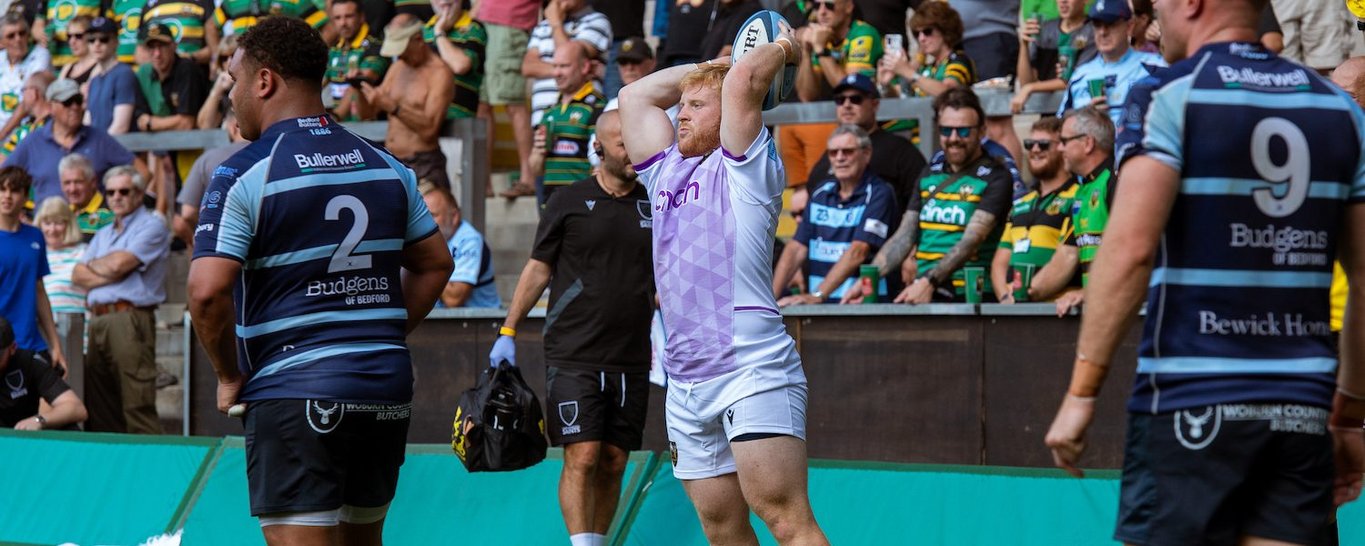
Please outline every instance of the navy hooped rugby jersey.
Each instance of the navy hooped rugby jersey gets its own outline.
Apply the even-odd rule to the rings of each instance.
[[[1329,325],[1329,285],[1340,236],[1338,230],[1348,203],[1365,202],[1365,116],[1350,97],[1312,71],[1251,43],[1210,43],[1188,58],[1136,84],[1130,94],[1118,139],[1119,161],[1146,155],[1179,171],[1180,189],[1160,242],[1150,283],[1136,382],[1129,411],[1161,413],[1209,404],[1277,401],[1331,407],[1338,356]]]
[[[239,368],[248,380],[240,398],[245,401],[297,398],[382,403],[411,401],[413,377],[405,337],[406,311],[400,282],[401,256],[404,247],[439,232],[417,189],[413,172],[386,152],[322,116],[282,120],[266,129],[261,137],[217,167],[201,204],[201,220],[196,230],[194,258],[221,257],[242,262],[242,273],[234,291]]]

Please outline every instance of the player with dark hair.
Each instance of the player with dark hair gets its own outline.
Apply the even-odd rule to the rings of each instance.
[[[319,34],[300,20],[271,16],[247,31],[227,67],[235,82],[230,95],[243,135],[255,142],[231,157],[216,170],[202,204],[188,286],[193,322],[218,376],[218,408],[227,413],[243,402],[251,507],[268,544],[380,544],[384,521],[403,460],[413,392],[413,373],[405,338],[430,311],[452,272],[452,258],[418,191],[415,175],[392,156],[334,123],[326,114],[320,98],[328,51]]]
[[[1157,0],[1163,54],[1173,65],[1133,85],[1117,139],[1119,184],[1086,289],[1086,304],[1070,386],[1046,439],[1057,465],[1076,475],[1098,393],[1117,349],[1145,299],[1146,313],[1131,400],[1116,540],[1132,544],[1321,544],[1336,507],[1359,496],[1365,456],[1365,301],[1359,291],[1365,280],[1365,115],[1350,97],[1306,67],[1274,55],[1257,42],[1256,26],[1265,0]],[[1338,347],[1328,322],[1333,258],[1338,256],[1351,281],[1345,324]]]
[[[773,42],[751,49],[733,66],[713,61],[661,70],[625,87],[619,95],[622,124],[631,129],[625,147],[653,200],[654,265],[663,319],[669,330],[663,366],[669,375],[666,418],[676,477],[682,480],[711,544],[757,544],[749,519],[750,510],[762,518],[780,544],[828,544],[808,504],[805,432],[806,378],[793,340],[787,333],[771,289],[773,237],[786,180],[772,136],[763,126],[761,106],[779,69],[801,59],[788,27]],[[676,132],[665,111],[681,101]]]

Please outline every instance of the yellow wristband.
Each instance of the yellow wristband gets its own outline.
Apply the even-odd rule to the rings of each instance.
[[[516,330],[505,326],[501,326],[499,330],[499,335],[511,337],[515,338],[516,334]]]

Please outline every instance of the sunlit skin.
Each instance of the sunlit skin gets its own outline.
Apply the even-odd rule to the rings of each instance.
[[[941,111],[939,115],[939,127],[960,127],[964,126],[973,128],[967,137],[959,137],[955,131],[946,137],[940,137],[947,163],[955,169],[960,168],[968,162],[978,157],[981,152],[980,142],[981,134],[980,120],[975,111],[971,109],[961,109],[949,107]]]
[[[852,124],[861,127],[865,130],[871,131],[875,125],[875,118],[879,103],[878,99],[872,98],[856,90],[849,89],[836,94],[836,116],[840,124]],[[843,97],[861,97],[861,104],[854,104],[854,100],[843,100]]]
[[[872,153],[872,149],[859,147],[857,139],[853,135],[843,134],[832,137],[827,144],[827,154],[829,158],[831,169],[836,179],[843,183],[856,183],[870,161]]]
[[[1094,32],[1094,42],[1097,52],[1111,62],[1116,60],[1128,51],[1129,37],[1128,33],[1130,26],[1129,21],[1119,20],[1111,23],[1099,21],[1092,21]]]
[[[66,238],[69,227],[68,223],[63,221],[45,220],[40,223],[39,227],[43,235],[48,248],[54,250],[65,248],[69,246],[66,242]]]
[[[1028,166],[1035,179],[1044,180],[1052,178],[1063,166],[1063,154],[1060,141],[1057,134],[1034,130],[1030,134],[1028,139],[1039,141],[1050,141],[1049,149],[1045,151],[1035,147],[1025,150],[1028,157]]]
[[[109,209],[121,219],[133,213],[143,205],[143,191],[138,189],[128,176],[119,176],[106,181],[106,190]]]
[[[719,90],[701,86],[685,89],[681,96],[677,135],[678,149],[683,157],[694,157],[712,152],[720,146],[721,103]]]
[[[364,15],[359,8],[359,4],[351,2],[333,4],[328,17],[334,30],[338,33],[340,40],[349,42],[355,38],[364,22]]]
[[[97,185],[94,179],[85,179],[82,172],[72,169],[60,172],[61,189],[66,201],[79,210],[87,206],[97,191]]]

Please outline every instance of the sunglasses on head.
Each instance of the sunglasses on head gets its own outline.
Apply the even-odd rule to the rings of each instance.
[[[117,188],[115,189],[107,189],[107,193],[108,193],[112,196],[129,196],[133,194],[135,190],[132,188]]]
[[[939,126],[939,133],[941,137],[946,138],[950,137],[955,132],[958,138],[968,138],[975,127],[965,126],[956,127],[950,126]]]
[[[1048,151],[1052,145],[1052,141],[1049,139],[1024,139],[1023,143],[1025,150],[1031,150],[1036,146],[1041,151]]]
[[[834,97],[834,102],[838,105],[842,105],[846,103],[851,103],[854,105],[861,105],[864,101],[865,97],[860,94],[845,94]]]
[[[928,27],[924,28],[911,30],[914,37],[928,36],[933,36],[936,31],[935,27]]]

